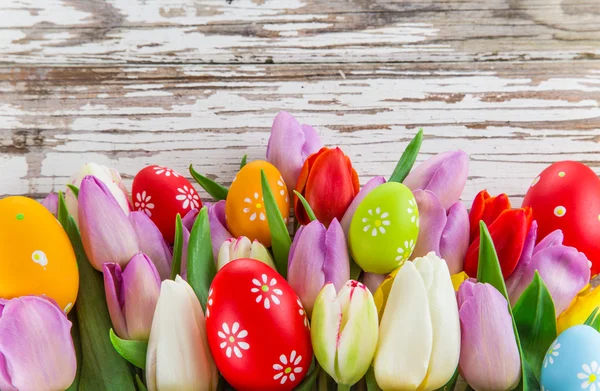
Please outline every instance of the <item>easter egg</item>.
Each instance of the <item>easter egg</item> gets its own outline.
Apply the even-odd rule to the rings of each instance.
[[[206,311],[206,329],[209,345],[217,367],[229,384],[239,391],[288,391],[294,389],[307,374],[312,358],[312,350],[308,320],[299,298],[286,281],[273,269],[260,261],[249,259],[239,259],[229,263],[219,270],[210,287]]]
[[[571,161],[564,161],[553,164],[545,169],[532,183],[523,201],[523,206],[528,206],[532,208],[532,218],[538,222],[538,228],[537,239],[540,240],[553,231],[559,229],[563,232],[565,245],[574,247],[585,254],[592,263],[592,276],[600,273],[600,180],[592,170],[582,163]]]
[[[388,182],[378,186],[367,195],[359,205],[351,221],[349,232],[349,246],[353,257],[356,262],[364,271],[379,274],[386,274],[400,266],[403,262],[409,258],[415,247],[419,229],[419,214],[415,198],[409,188],[402,184],[395,182]]]
[[[252,240],[257,240],[267,247],[271,246],[271,237],[265,209],[261,181],[261,170],[263,170],[282,216],[287,223],[290,207],[287,187],[279,171],[271,164],[265,161],[254,161],[244,166],[238,173],[230,187],[226,202],[226,216],[228,227],[234,237],[245,236]]]
[[[542,390],[579,390],[583,389],[600,391],[600,334],[590,326],[579,325],[570,328],[559,335],[550,346],[543,360],[541,375]]]
[[[189,181],[180,174],[169,168],[153,165],[143,168],[135,177],[132,186],[132,197],[134,210],[145,212],[157,226],[167,242],[173,243],[174,239],[176,217],[178,213],[182,218],[193,209],[199,209],[203,206],[200,197]]]
[[[30,198],[16,196],[0,199],[0,298],[7,299],[28,295],[44,295],[56,301],[61,309],[68,313],[73,306],[78,295],[79,277],[75,254],[69,239],[59,222],[43,205]]]

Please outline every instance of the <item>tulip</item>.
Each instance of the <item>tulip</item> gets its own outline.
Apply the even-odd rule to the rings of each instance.
[[[262,262],[274,269],[276,269],[272,258],[266,247],[256,240],[251,242],[249,238],[243,236],[236,239],[231,238],[225,241],[222,245],[219,251],[217,269],[219,270],[228,263],[237,259],[246,258],[254,259]]]
[[[310,126],[305,124],[301,125],[293,116],[286,112],[282,111],[275,118],[272,126],[271,133],[268,143],[266,155],[267,160],[275,166],[279,171],[288,187],[290,194],[294,188],[300,174],[303,165],[309,155],[319,151],[323,146],[316,131]]]
[[[95,177],[105,185],[123,211],[127,214],[130,212],[130,205],[128,192],[118,171],[108,167],[94,163],[86,163],[69,179],[69,183],[76,187],[80,187],[82,181],[86,176],[90,175]],[[78,217],[78,199],[69,188],[64,195],[68,212],[74,219],[77,224],[79,224]]]
[[[65,390],[73,383],[76,374],[77,364],[75,351],[70,331],[72,325],[63,311],[54,303],[42,297],[32,296],[26,296],[9,300],[0,299],[0,388],[4,391],[46,391]]]
[[[103,268],[105,292],[111,320],[118,336],[124,339],[148,341],[154,312],[159,295],[161,280],[156,268],[152,262],[146,255],[139,253],[132,258],[123,271],[118,263],[104,263]]]
[[[583,324],[597,307],[600,307],[600,289],[596,288],[592,289],[591,285],[588,284],[575,298],[570,304],[568,308],[560,314],[557,320],[557,324],[558,334],[573,326]]]
[[[489,284],[475,283],[468,279],[461,286],[458,293],[458,298],[461,329],[461,347],[459,368],[461,375],[474,390],[497,391],[513,390],[518,384],[521,376],[521,361],[513,329],[512,321],[508,308],[508,303],[499,291]]]
[[[499,217],[501,213],[507,210],[511,210],[511,206],[510,201],[507,195],[503,193],[492,198],[486,190],[481,190],[476,196],[473,202],[469,217],[470,221],[470,243],[474,241],[480,234],[479,223],[482,220],[488,227]]]
[[[458,150],[441,153],[434,156],[414,168],[405,179],[403,183],[412,190],[428,190],[433,192],[438,198],[443,208],[448,209],[459,200],[467,181],[469,157],[464,151]]]
[[[384,390],[416,390],[431,391],[442,387],[453,375],[459,362],[460,346],[460,331],[458,310],[455,293],[446,263],[432,252],[425,256],[406,263],[399,269],[392,285],[380,325],[380,335],[373,365],[377,384]]]
[[[387,275],[383,274],[379,274],[364,272],[363,274],[362,281],[367,287],[371,292],[376,292],[379,287],[384,282],[387,277]]]
[[[136,233],[139,245],[140,251],[148,256],[155,266],[162,280],[169,278],[171,271],[172,253],[161,232],[147,214],[142,211],[136,211],[130,213],[128,217],[131,224]]]
[[[56,217],[57,217],[58,207],[58,195],[55,193],[50,192],[41,202],[41,204],[47,209]]]
[[[225,210],[226,200],[222,200],[212,204],[206,203],[208,210],[208,214],[213,254],[213,258],[216,263],[221,246],[225,240],[232,238],[234,236],[228,231]],[[199,212],[196,208],[188,212],[182,220],[183,226],[191,233],[196,218]]]
[[[414,195],[419,210],[420,226],[419,233],[415,248],[411,256],[413,258],[424,256],[432,251],[445,260],[448,265],[451,274],[456,274],[463,270],[464,259],[469,245],[469,215],[464,205],[459,201],[455,203],[446,211],[442,206],[436,194],[428,190],[415,190]]]
[[[298,295],[308,315],[310,316],[316,297],[326,283],[333,283],[334,288],[339,291],[350,278],[349,256],[344,233],[338,221],[334,217],[328,229],[318,221],[313,221],[299,229],[295,236],[289,253],[288,270],[288,281],[290,285]]]
[[[311,333],[311,337],[314,353],[321,366],[338,384],[350,386],[359,381],[365,374],[369,368],[377,346],[378,334],[378,322],[377,311],[370,291],[359,282],[350,279],[336,295],[336,289],[332,283],[327,283],[320,292],[314,304]]]
[[[146,359],[146,377],[148,391],[167,391],[171,390],[190,391],[215,391],[218,383],[218,373],[211,355],[207,339],[204,312],[194,292],[189,284],[178,276],[175,281],[167,280],[162,282],[160,294],[153,319]]]
[[[103,263],[111,262],[117,263],[123,268],[127,263],[139,250],[139,246],[136,233],[128,218],[103,182],[92,176],[87,176],[82,180],[79,195],[79,207],[78,212],[80,225],[81,237],[85,251],[93,267],[101,272]]]
[[[510,302],[514,305],[533,279],[536,269],[544,282],[553,299],[557,316],[564,311],[575,297],[588,283],[590,279],[590,264],[585,254],[579,252],[573,247],[564,246],[562,242],[564,237],[561,230],[557,230],[548,235],[533,247],[536,240],[537,223],[533,222],[532,227],[526,241],[525,249],[515,271],[507,281],[507,287],[509,294]]]
[[[295,189],[305,197],[319,221],[328,226],[334,218],[341,219],[360,189],[357,173],[352,166],[349,158],[338,148],[331,149],[323,147],[319,152],[310,155],[303,166]],[[310,220],[303,206],[298,197],[294,197],[294,209],[296,217],[301,225],[309,224]]]
[[[348,208],[344,214],[342,219],[340,223],[344,231],[344,234],[347,238],[351,222],[355,212],[359,205],[366,196],[375,188],[381,184],[386,182],[385,178],[381,176],[376,176],[370,180],[361,188],[359,192],[353,200]]]
[[[489,226],[489,232],[495,247],[504,278],[507,279],[514,271],[520,258],[525,245],[525,241],[531,225],[531,210],[528,206],[524,208],[504,210]],[[465,260],[464,267],[464,271],[470,276],[476,276],[478,264],[480,237],[478,236],[469,246]],[[472,207],[471,214],[476,213]]]

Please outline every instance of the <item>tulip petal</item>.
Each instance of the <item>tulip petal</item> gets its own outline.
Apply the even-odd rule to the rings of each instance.
[[[330,283],[325,285],[315,300],[311,332],[311,339],[314,353],[323,369],[332,376],[336,376],[336,358],[338,335],[342,320],[342,308],[340,302],[336,296],[336,291],[334,285]]]
[[[376,292],[385,279],[386,279],[387,275],[364,272],[363,274],[362,281],[367,287],[371,292]]]
[[[446,212],[439,201],[435,193],[428,190],[415,190],[413,193],[418,207],[420,228],[415,248],[411,256],[411,259],[423,256],[432,251],[440,255],[439,247],[442,234],[447,221]]]
[[[103,273],[105,293],[107,302],[107,305],[112,323],[116,333],[121,339],[130,339],[128,334],[126,321],[122,310],[123,298],[121,295],[123,282],[121,267],[115,263],[105,263],[103,266]]]
[[[172,257],[172,253],[161,232],[151,219],[143,211],[134,211],[129,214],[129,219],[136,233],[140,247],[140,251],[148,256],[152,261],[156,267],[160,276],[163,280],[170,277]]]
[[[538,226],[537,221],[533,221],[526,237],[522,253],[513,274],[506,280],[506,286],[509,297],[510,303],[514,305],[526,287],[531,281],[527,283],[522,281],[523,275],[530,266],[531,259],[533,255],[537,236],[537,230]]]
[[[374,361],[374,370],[377,383],[382,389],[416,390],[426,376],[431,355],[433,339],[431,319],[429,308],[427,291],[422,278],[412,262],[406,262],[398,272],[392,286],[380,325],[380,335]]]
[[[5,302],[0,319],[0,389],[7,391],[17,390],[22,391],[57,390],[63,390],[69,387],[75,378],[77,365],[75,352],[70,332],[71,323],[63,312],[57,306],[44,298],[32,296],[27,296]]]
[[[461,202],[457,202],[449,208],[446,224],[440,240],[440,251],[439,255],[445,260],[452,275],[463,271],[464,261],[469,244],[469,217],[467,209]]]
[[[325,234],[325,254],[322,268],[325,283],[332,282],[337,290],[340,290],[350,278],[350,264],[347,245],[345,236],[341,226],[337,219],[334,218],[331,223]]]
[[[559,229],[552,232],[545,237],[541,240],[539,242],[534,248],[532,252],[532,257],[538,252],[547,248],[554,246],[561,245],[563,244],[564,236],[563,231]]]
[[[340,223],[344,231],[345,238],[348,238],[348,234],[350,225],[355,212],[359,205],[366,196],[374,189],[381,184],[387,182],[383,176],[376,176],[371,179],[364,185],[356,196],[351,203],[345,213]]]
[[[208,206],[208,214],[212,247],[214,260],[217,261],[220,247],[225,240],[234,237],[228,230],[225,214],[225,209],[226,203],[224,199]],[[187,229],[191,232],[191,228]]]
[[[56,193],[50,192],[41,202],[41,204],[47,209],[56,217],[57,217],[58,205],[58,196]]]
[[[589,284],[585,289],[581,291],[571,303],[569,307],[564,311],[560,315],[557,320],[558,333],[561,333],[570,327],[584,323],[595,308],[600,306],[600,288],[594,288],[593,290]]]
[[[472,242],[479,237],[480,232],[479,227],[479,222],[482,221],[489,227],[500,215],[503,211],[512,209],[508,196],[504,193],[494,197],[490,196],[487,190],[482,190],[475,196],[470,213],[470,242]]]

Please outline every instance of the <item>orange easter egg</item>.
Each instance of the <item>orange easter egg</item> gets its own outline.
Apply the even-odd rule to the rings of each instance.
[[[61,308],[68,313],[75,303],[78,291],[79,277],[75,254],[67,235],[58,221],[44,206],[32,199],[20,196],[13,196],[0,200],[0,298],[8,299],[28,295],[44,295],[55,300]]]
[[[234,237],[245,236],[252,240],[257,240],[267,247],[271,245],[271,237],[265,209],[261,181],[261,170],[263,170],[283,218],[287,222],[290,208],[287,187],[279,171],[270,163],[258,160],[247,164],[239,171],[229,190],[226,202],[226,216],[229,229]]]

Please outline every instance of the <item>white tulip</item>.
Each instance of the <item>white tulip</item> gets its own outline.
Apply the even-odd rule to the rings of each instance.
[[[231,238],[223,242],[219,250],[217,269],[219,270],[228,263],[236,259],[247,258],[254,259],[262,262],[274,269],[276,269],[272,258],[266,247],[256,240],[251,242],[249,238],[242,236],[236,239]]]
[[[218,373],[208,345],[205,324],[205,317],[199,302],[193,290],[187,282],[177,276],[176,281],[168,280],[163,281],[153,320],[148,347],[146,362],[147,391],[215,391],[218,383]]]

